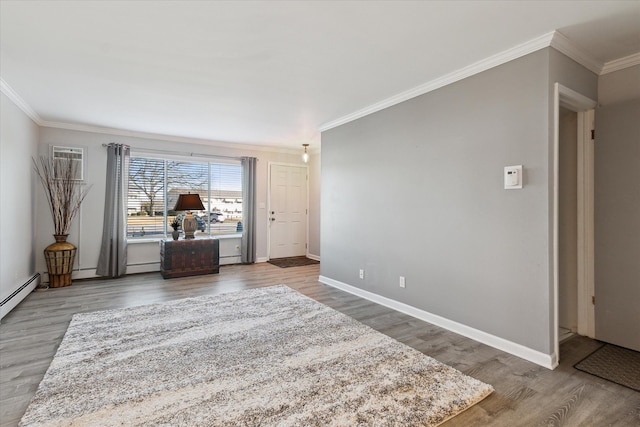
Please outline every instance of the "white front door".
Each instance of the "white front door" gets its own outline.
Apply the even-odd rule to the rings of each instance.
[[[270,191],[269,212],[270,234],[270,258],[280,258],[306,255],[307,235],[307,167],[271,164],[270,173]]]

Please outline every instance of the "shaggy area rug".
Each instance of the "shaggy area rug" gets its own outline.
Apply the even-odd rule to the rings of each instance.
[[[441,363],[283,285],[217,295],[192,298],[145,306],[75,315],[50,366],[21,422],[22,426],[45,425],[106,425],[225,426],[392,426],[437,425],[475,404],[491,393],[493,388]]]

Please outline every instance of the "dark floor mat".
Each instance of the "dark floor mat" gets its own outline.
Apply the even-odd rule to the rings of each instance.
[[[574,366],[577,369],[640,392],[640,352],[638,352],[610,344],[605,344]]]
[[[314,260],[303,256],[297,256],[299,257],[280,258],[272,259],[268,261],[270,263],[276,266],[283,268],[312,265],[315,264],[319,264],[319,261]]]

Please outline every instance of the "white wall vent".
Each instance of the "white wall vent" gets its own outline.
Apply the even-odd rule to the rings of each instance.
[[[52,156],[54,161],[63,159],[67,159],[77,163],[77,171],[76,180],[82,181],[84,176],[83,174],[84,158],[84,149],[79,147],[74,147],[52,146]]]

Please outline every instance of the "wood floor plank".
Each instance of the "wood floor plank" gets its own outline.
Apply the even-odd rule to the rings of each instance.
[[[597,341],[577,336],[562,343],[560,349],[560,367],[552,371],[417,319],[325,285],[318,283],[319,265],[281,269],[265,262],[248,266],[236,265],[221,267],[220,274],[163,280],[159,273],[131,275],[117,280],[91,280],[77,281],[70,287],[33,292],[17,307],[3,319],[0,325],[0,425],[10,427],[17,425],[53,357],[73,315],[77,313],[120,308],[204,295],[210,295],[284,283],[296,290],[471,376],[493,385],[496,391],[477,405],[445,423],[444,427],[473,426],[640,426],[640,393],[575,370],[573,365],[598,347]]]

